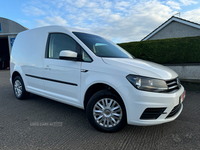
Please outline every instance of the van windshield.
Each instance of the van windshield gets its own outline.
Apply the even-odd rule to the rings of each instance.
[[[77,32],[73,32],[87,47],[96,55],[100,57],[120,58],[129,58],[133,59],[133,57],[126,51],[117,45],[108,40],[105,39],[99,36],[85,33]]]

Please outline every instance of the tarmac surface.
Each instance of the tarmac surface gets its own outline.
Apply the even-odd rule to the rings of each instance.
[[[9,81],[9,70],[0,70],[0,149],[5,150],[55,150],[59,149],[68,150],[72,149],[75,150],[102,150],[120,150],[124,149],[131,150],[166,150],[200,150],[200,84],[184,82],[182,83],[186,90],[186,98],[184,101],[184,107],[180,116],[173,122],[155,126],[143,127],[127,125],[123,130],[115,133],[103,133],[96,130],[90,125],[86,117],[85,111],[68,105],[57,102],[31,94],[28,100],[17,100],[13,93],[12,87]]]

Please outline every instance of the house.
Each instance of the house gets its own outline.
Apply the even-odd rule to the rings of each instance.
[[[144,41],[149,40],[163,39],[172,38],[187,37],[200,36],[200,24],[195,23],[178,17],[173,16],[165,22],[149,34],[140,41]]]

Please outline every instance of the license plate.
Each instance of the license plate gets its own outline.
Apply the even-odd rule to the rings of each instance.
[[[179,99],[179,103],[182,103],[185,98],[186,94],[186,91],[184,91],[182,95],[181,95]]]

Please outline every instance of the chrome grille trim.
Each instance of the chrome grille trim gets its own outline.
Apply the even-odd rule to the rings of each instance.
[[[167,84],[168,86],[174,84],[176,84],[176,82],[174,81],[172,82]]]
[[[170,80],[166,81],[166,83],[168,87],[168,88],[167,92],[171,92],[179,89],[180,87],[180,82],[178,78],[177,78]]]
[[[170,88],[170,90],[175,88],[179,86],[175,85],[171,87],[168,87],[169,90]]]

